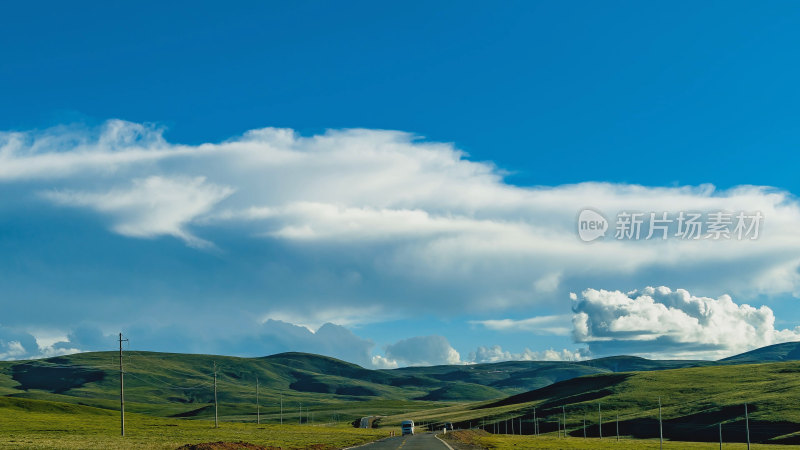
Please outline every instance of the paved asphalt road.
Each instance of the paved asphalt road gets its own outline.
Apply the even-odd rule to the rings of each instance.
[[[358,450],[445,450],[449,450],[447,446],[436,438],[433,433],[421,433],[419,434],[393,437],[377,442],[358,447]]]

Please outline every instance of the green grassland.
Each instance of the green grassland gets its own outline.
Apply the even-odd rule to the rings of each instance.
[[[482,448],[503,450],[510,449],[576,449],[581,450],[610,449],[620,450],[661,449],[660,441],[656,439],[641,440],[623,439],[617,441],[616,439],[580,438],[571,437],[559,438],[553,435],[539,436],[525,436],[493,435],[484,432],[464,431],[457,431],[441,436],[450,443],[462,443]],[[706,449],[711,450],[719,448],[719,443],[712,442],[664,441],[663,448],[681,450]],[[751,448],[755,450],[762,449],[787,450],[800,448],[800,446],[786,445],[752,444]],[[747,449],[747,445],[743,443],[724,443],[724,449]]]
[[[329,357],[299,353],[286,353],[260,358],[241,358],[221,356],[140,352],[124,352],[124,364],[127,375],[126,392],[131,411],[164,416],[208,416],[207,407],[212,398],[213,363],[218,367],[219,400],[225,415],[246,416],[255,404],[255,383],[259,379],[261,399],[265,405],[277,405],[282,397],[290,409],[299,408],[300,403],[325,410],[333,403],[392,400],[403,410],[429,406],[430,402],[457,402],[495,399],[544,387],[553,383],[589,374],[608,373],[618,370],[652,370],[709,363],[688,361],[653,361],[631,357],[607,358],[583,362],[549,362],[519,361],[489,364],[418,367],[389,370],[371,370]],[[83,404],[103,408],[114,408],[117,400],[118,378],[118,354],[114,352],[92,352],[33,361],[0,362],[0,394]]]
[[[212,397],[213,364],[217,365],[220,409],[222,415],[233,420],[248,420],[255,407],[255,383],[259,379],[261,404],[265,406],[266,420],[279,420],[276,409],[282,397],[286,411],[299,411],[300,404],[322,414],[338,411],[341,405],[363,404],[364,408],[346,408],[356,415],[380,414],[429,408],[433,402],[467,402],[496,399],[542,388],[582,376],[634,371],[652,371],[677,368],[706,367],[732,364],[737,361],[753,362],[761,359],[781,361],[800,356],[800,343],[787,343],[763,348],[722,362],[700,361],[657,361],[627,356],[612,357],[580,362],[517,361],[486,364],[413,367],[390,370],[371,370],[329,357],[299,353],[286,353],[260,358],[242,358],[221,356],[125,351],[124,362],[127,375],[126,394],[130,411],[154,415],[207,418]],[[0,362],[0,395],[74,403],[109,409],[116,408],[118,392],[118,354],[114,352],[92,352],[33,361]]]
[[[219,414],[225,421],[254,421],[256,413],[256,378],[259,383],[259,400],[263,421],[279,422],[282,401],[285,422],[300,423],[300,410],[302,406],[302,422],[328,422],[335,414],[339,422],[353,420],[364,415],[388,414],[430,407],[434,402],[412,399],[424,396],[435,390],[393,385],[403,383],[403,378],[371,370],[323,356],[298,354],[261,358],[239,358],[219,356],[131,352],[125,355],[125,383],[126,407],[127,411],[166,417],[209,419],[213,414],[213,363],[217,365]],[[5,362],[0,364],[0,395],[78,404],[108,409],[117,409],[119,405],[119,382],[118,363],[113,352],[79,354],[37,361]],[[502,396],[502,392],[493,392],[492,397]]]
[[[450,421],[463,428],[474,427],[515,418],[515,430],[519,429],[519,419],[523,420],[523,431],[528,434],[533,432],[534,407],[542,433],[554,433],[565,414],[568,435],[583,437],[583,419],[587,421],[587,436],[599,435],[598,403],[603,411],[605,435],[614,434],[618,415],[620,434],[627,437],[645,439],[658,437],[658,399],[661,398],[664,436],[673,440],[712,441],[718,440],[718,423],[722,424],[727,441],[745,441],[744,404],[748,403],[751,438],[752,442],[800,443],[800,362],[782,363],[697,367],[648,372],[638,372],[592,375],[560,382],[544,388],[498,400],[452,405],[415,414],[416,420],[439,424]],[[385,418],[382,423],[396,425],[404,417],[398,415]]]
[[[253,423],[221,423],[220,428],[214,429],[212,421],[162,418],[136,414],[126,414],[126,437],[120,437],[119,414],[111,411],[84,406],[26,399],[0,398],[0,448],[38,448],[111,449],[120,448],[175,449],[184,444],[221,441],[232,442],[245,442],[288,449],[314,448],[320,450],[354,446],[387,436],[391,428],[377,429],[357,429],[347,425],[257,425]]]
[[[605,446],[609,442],[590,439],[599,435],[598,403],[602,411],[604,435],[615,434],[617,423],[624,440],[644,447],[658,435],[658,401],[661,397],[664,435],[668,442],[717,440],[720,422],[726,442],[745,441],[744,404],[748,403],[751,441],[761,443],[800,444],[800,362],[791,361],[800,351],[800,344],[771,346],[722,362],[682,361],[656,361],[624,356],[581,362],[513,362],[459,366],[416,367],[391,370],[372,370],[324,356],[291,353],[255,358],[139,352],[126,352],[124,357],[129,436],[121,441],[118,435],[119,381],[117,352],[86,353],[40,360],[0,362],[0,447],[116,448],[121,446],[174,448],[190,442],[244,441],[287,448],[303,448],[319,443],[324,448],[336,448],[384,436],[404,419],[412,419],[425,428],[439,429],[444,422],[454,422],[456,427],[494,429],[492,424],[514,419],[516,433],[521,419],[524,434],[532,434],[534,411],[545,443],[555,434],[558,422],[566,416],[569,449],[574,445]],[[481,435],[482,445],[490,448],[527,447],[530,436]],[[221,429],[213,429],[213,368],[216,363]],[[377,430],[358,431],[350,424],[362,416],[381,416]],[[256,378],[259,384],[260,425],[256,425]],[[784,362],[742,365],[761,359]],[[583,442],[583,417],[589,439]]]
[[[461,402],[501,398],[586,374],[607,373],[616,367],[652,369],[673,366],[671,362],[652,361],[629,357],[578,363],[518,361],[490,364],[417,367],[392,370],[371,370],[329,357],[299,353],[286,353],[260,358],[250,358],[132,351],[123,353],[126,378],[126,402],[128,411],[158,416],[208,419],[212,416],[213,382],[213,366],[217,366],[219,412],[226,421],[254,421],[256,405],[256,379],[259,383],[259,397],[264,421],[279,422],[282,399],[285,419],[300,422],[300,407],[304,411],[302,421],[328,422],[334,415],[340,422],[354,420],[365,415],[389,415],[440,406],[442,402]],[[118,408],[119,364],[117,352],[91,352],[32,361],[16,361],[0,362],[0,395],[78,404],[108,409]]]

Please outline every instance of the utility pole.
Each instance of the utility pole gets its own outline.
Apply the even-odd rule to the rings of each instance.
[[[215,428],[218,428],[218,412],[217,391],[217,376],[216,363],[214,362],[214,393],[215,421]]]
[[[747,403],[745,403],[745,409],[746,427],[747,447],[748,450],[750,450],[750,441],[749,420]]]
[[[121,436],[125,436],[124,415],[124,375],[122,353],[122,344],[124,341],[128,342],[128,339],[123,339],[122,334],[123,333],[119,333],[119,359],[120,381],[120,409],[121,417],[120,415],[121,423],[120,421],[121,429]]]
[[[536,409],[534,406],[533,411],[534,429],[534,435],[537,436],[538,436],[538,422],[536,416]]]
[[[722,425],[720,421],[719,426],[719,444],[720,450],[722,450]]]
[[[257,424],[260,424],[260,414],[259,393],[259,381],[257,376],[256,379],[256,393],[257,413]]]
[[[302,403],[299,403],[299,424],[302,425]]]
[[[562,405],[562,414],[563,420],[564,436],[566,439],[566,422],[565,407],[566,406]]]
[[[599,423],[598,427],[599,431],[599,438],[602,439],[602,418],[601,405],[602,404],[598,403]]]
[[[660,449],[663,449],[663,431],[662,420],[661,401],[659,396],[658,398],[659,418],[659,429],[660,445]]]
[[[587,438],[586,429],[586,413],[584,409],[583,427],[583,436],[585,440]]]
[[[280,395],[280,423],[282,426],[283,422],[283,409],[282,396],[282,392]]]
[[[619,417],[617,412],[616,419],[616,440],[619,441]]]

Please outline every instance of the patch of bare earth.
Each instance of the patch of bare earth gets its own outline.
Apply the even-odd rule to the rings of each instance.
[[[227,442],[220,441],[215,442],[192,444],[187,444],[180,447],[176,450],[281,450],[280,447],[272,447],[274,446],[267,447],[245,442]]]

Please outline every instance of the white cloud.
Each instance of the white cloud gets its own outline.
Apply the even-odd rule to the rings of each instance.
[[[78,353],[85,351],[81,349],[73,347],[59,346],[47,346],[39,349],[39,353],[34,358],[49,358],[53,357],[73,354]]]
[[[370,340],[361,338],[345,327],[329,323],[324,324],[315,331],[311,331],[306,327],[275,320],[268,320],[262,324],[258,337],[253,338],[245,337],[234,345],[245,350],[250,354],[256,352],[262,355],[266,355],[283,352],[294,351],[320,354],[334,357],[368,367],[372,364],[371,351],[375,344]]]
[[[539,334],[569,335],[571,329],[570,325],[571,315],[550,315],[548,316],[540,316],[517,320],[508,319],[473,320],[469,323],[480,325],[491,330],[502,331],[521,331]]]
[[[132,164],[153,162],[176,156],[185,153],[186,149],[178,149],[168,145],[162,138],[162,131],[151,126],[116,120],[110,120],[98,129],[90,130],[82,128],[57,127],[37,132],[0,132],[0,181],[41,180],[63,179],[82,174],[108,175]]]
[[[488,347],[484,346],[480,346],[473,352],[469,353],[469,361],[475,363],[492,363],[506,361],[578,361],[586,359],[588,355],[585,349],[574,350],[564,349],[558,351],[553,349],[549,349],[542,351],[532,351],[526,347],[522,353],[514,353],[504,350],[498,345]]]
[[[361,307],[340,307],[319,305],[320,306],[311,310],[301,311],[295,311],[290,308],[279,309],[268,311],[263,317],[262,322],[273,320],[281,321],[298,325],[305,327],[312,331],[317,329],[326,323],[334,323],[341,326],[350,326],[356,324],[364,324],[381,321],[383,310],[379,305],[370,305],[368,304]],[[359,278],[354,273],[349,276],[354,279]]]
[[[89,207],[99,212],[111,215],[114,219],[113,230],[120,234],[131,237],[148,238],[163,235],[169,235],[182,239],[192,246],[203,247],[209,243],[192,235],[186,228],[187,224],[199,216],[210,211],[214,205],[235,191],[228,187],[206,183],[205,177],[183,178],[166,178],[158,176],[153,176],[143,179],[134,179],[132,187],[125,189],[114,189],[107,192],[50,191],[43,195],[61,205]]]
[[[0,351],[0,360],[13,360],[18,359],[24,356],[28,353],[27,351],[19,341],[12,341],[8,342],[4,342],[0,344],[0,348],[2,348],[2,351]]]
[[[374,355],[372,358],[372,364],[373,368],[378,369],[391,369],[398,368],[399,366],[397,361],[389,359],[383,356],[379,355]]]
[[[400,365],[423,366],[453,364],[461,364],[460,354],[450,345],[446,338],[435,335],[430,336],[418,336],[402,340],[390,345],[385,348],[385,358]]]
[[[638,291],[627,292],[587,289],[579,296],[573,295],[574,305],[574,337],[576,342],[587,343],[594,354],[612,354],[623,353],[654,357],[700,358],[717,359],[756,348],[781,342],[800,340],[800,328],[779,330],[774,328],[775,316],[767,305],[756,308],[746,304],[736,304],[729,295],[723,295],[716,299],[692,296],[688,291],[681,289],[673,291],[666,287],[648,288]]]
[[[75,353],[82,351],[76,347],[67,347],[68,338],[52,330],[40,330],[32,332],[6,327],[0,325],[0,360],[13,360],[36,359]]]
[[[526,311],[534,307],[559,315],[567,311],[566,294],[591,286],[625,290],[639,286],[660,284],[707,292],[723,287],[738,298],[792,294],[800,297],[800,236],[796,231],[800,210],[793,194],[757,185],[718,190],[712,186],[656,187],[594,182],[548,187],[519,187],[504,182],[503,173],[490,163],[469,161],[454,145],[421,140],[408,133],[382,130],[332,130],[315,136],[300,136],[291,130],[270,128],[253,130],[224,142],[184,145],[169,143],[157,127],[114,120],[97,129],[56,128],[39,132],[0,133],[0,187],[11,198],[27,201],[26,193],[46,192],[48,202],[85,209],[110,221],[113,232],[134,238],[173,236],[199,248],[236,236],[238,247],[220,247],[222,251],[241,251],[228,259],[249,261],[225,272],[241,290],[228,301],[254,317],[277,317],[314,328],[327,321],[352,324],[406,317],[421,308],[436,314],[478,314]],[[758,241],[599,241],[586,245],[576,236],[576,214],[589,206],[611,217],[620,211],[760,211],[765,219]],[[197,278],[183,284],[173,279],[153,281],[155,296],[210,315],[219,293],[201,295],[220,284]],[[492,329],[527,329],[541,327],[546,332],[563,333],[563,326],[539,324],[534,320],[485,322]],[[99,311],[107,299],[101,295],[84,301],[83,311]],[[181,299],[196,281],[200,295]]]

